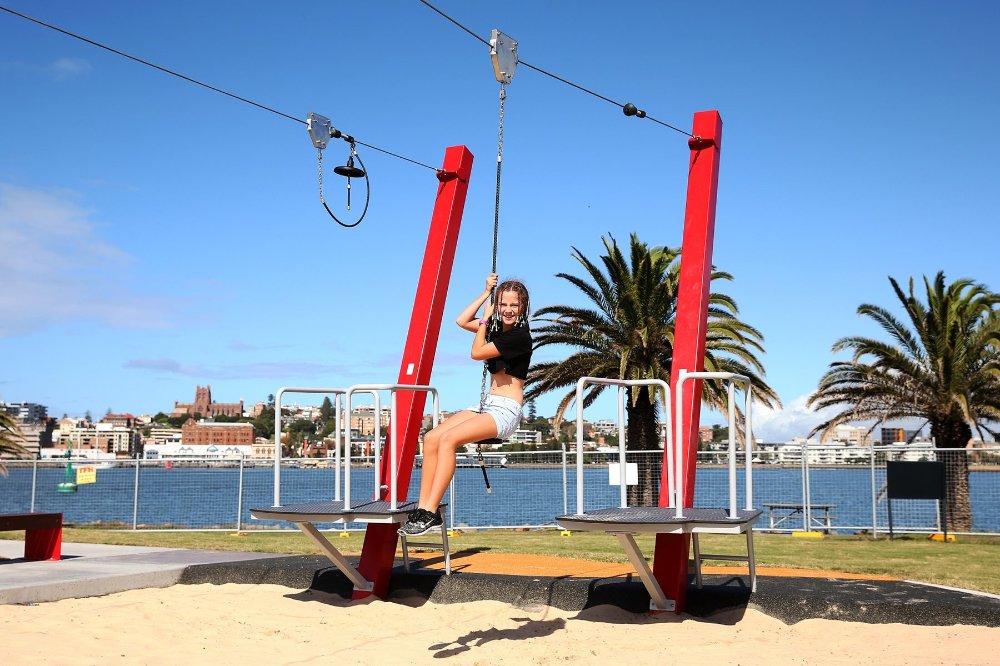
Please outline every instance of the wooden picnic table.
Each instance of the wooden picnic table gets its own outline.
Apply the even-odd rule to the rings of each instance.
[[[832,518],[831,511],[838,505],[834,504],[809,504],[810,511],[811,525],[805,525],[804,514],[805,505],[799,503],[765,503],[761,505],[768,511],[770,529],[779,528],[783,523],[802,515],[803,527],[808,530],[813,527],[818,527],[826,532],[830,532],[832,528]],[[814,515],[818,513],[823,515]]]

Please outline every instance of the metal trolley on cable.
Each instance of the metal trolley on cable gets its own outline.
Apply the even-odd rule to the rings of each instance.
[[[440,411],[438,391],[430,386],[402,384],[358,384],[345,389],[339,388],[308,389],[302,388],[281,388],[275,395],[275,418],[274,503],[272,507],[252,508],[251,515],[254,519],[287,521],[292,523],[318,545],[323,553],[354,585],[356,590],[371,591],[372,585],[314,524],[331,523],[345,526],[349,523],[377,523],[400,524],[406,521],[407,513],[417,508],[416,502],[400,502],[397,496],[397,478],[399,466],[397,458],[397,392],[402,391],[429,392],[433,400],[433,426],[438,424]],[[281,397],[287,393],[317,393],[335,395],[335,480],[332,500],[282,505],[280,497],[281,427]],[[352,399],[355,394],[372,394],[375,404],[374,475],[374,497],[357,500],[351,496],[352,444],[350,422]],[[383,480],[381,476],[381,392],[390,393],[390,478]],[[439,528],[446,572],[450,576],[451,568],[447,528],[443,525]],[[406,535],[401,535],[404,566],[409,571],[409,545],[438,547],[437,544],[408,542]],[[388,490],[388,500],[377,499],[384,490]],[[346,405],[347,419],[342,418],[342,403]],[[341,476],[343,480],[343,499],[341,495]]]
[[[751,591],[757,590],[752,527],[763,512],[752,507],[752,462],[751,411],[752,393],[748,377],[731,373],[713,372],[687,372],[681,369],[676,386],[677,423],[671,424],[670,389],[664,380],[623,380],[583,377],[577,383],[576,404],[577,408],[576,513],[556,517],[556,521],[564,530],[603,531],[616,536],[649,593],[651,610],[664,611],[674,610],[674,600],[668,600],[635,541],[633,534],[691,534],[697,587],[702,585],[701,564],[704,559],[744,561],[748,563]],[[729,508],[700,508],[684,507],[685,487],[682,405],[684,383],[692,378],[727,381],[729,410],[729,437],[728,458]],[[627,502],[626,481],[626,448],[624,420],[626,387],[650,385],[659,389],[667,425],[664,444],[669,503],[666,507],[630,507]],[[619,387],[619,456],[620,506],[585,510],[584,498],[583,427],[584,387],[588,384],[601,384]],[[746,444],[745,509],[738,509],[735,389],[741,383],[745,392],[745,440]],[[700,553],[698,535],[703,533],[746,535],[747,556]]]

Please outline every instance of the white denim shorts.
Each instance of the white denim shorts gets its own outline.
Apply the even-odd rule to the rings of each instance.
[[[497,429],[496,438],[506,440],[518,429],[522,416],[522,405],[513,399],[501,396],[487,395],[483,409],[478,406],[469,407],[470,411],[488,414],[494,419]]]

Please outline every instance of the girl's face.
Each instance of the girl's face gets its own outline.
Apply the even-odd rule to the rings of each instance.
[[[502,323],[506,326],[513,326],[521,312],[520,295],[514,291],[503,291],[500,296],[498,310]]]

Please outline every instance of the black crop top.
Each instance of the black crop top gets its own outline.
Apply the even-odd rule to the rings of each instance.
[[[528,370],[532,353],[532,344],[531,333],[527,326],[520,326],[496,333],[492,341],[502,355],[487,360],[487,368],[491,374],[504,369],[509,375],[523,380],[527,379]]]

